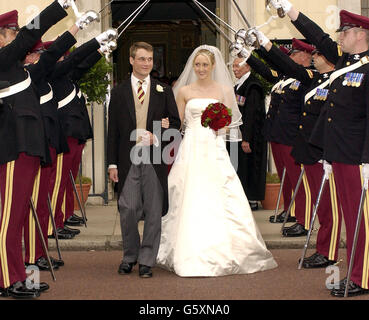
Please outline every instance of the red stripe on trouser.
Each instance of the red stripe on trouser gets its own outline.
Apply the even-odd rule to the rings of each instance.
[[[55,222],[57,229],[64,228],[64,214],[62,210],[62,206],[64,198],[64,194],[66,190],[66,187],[70,180],[70,175],[69,173],[72,168],[73,162],[73,156],[75,152],[78,148],[78,140],[68,136],[67,140],[69,148],[69,152],[63,154],[63,159],[60,186],[58,191],[56,204],[55,211]]]
[[[281,181],[282,178],[284,166],[281,148],[280,149],[280,144],[274,142],[270,142],[271,147],[274,161],[277,171],[278,175]],[[284,182],[283,189],[282,189],[284,204],[284,211],[287,211],[290,203],[291,201],[291,197],[293,189],[291,185],[290,181],[287,177],[287,173]]]
[[[72,156],[71,164],[72,162],[71,168],[74,179],[76,179],[79,169],[80,164],[82,157],[82,152],[85,145],[86,144],[79,144],[81,145],[76,145],[73,147],[73,151],[71,151],[71,158]],[[65,213],[65,217],[66,221],[70,216],[72,216],[74,212],[74,193],[73,186],[71,182],[70,178],[69,178],[66,185],[66,196]],[[79,184],[75,187],[79,188]]]
[[[7,164],[0,165],[0,184],[2,208],[0,223],[0,245],[6,255],[6,261],[0,258],[0,287],[4,288],[9,286],[18,281],[25,281],[26,275],[22,251],[22,235],[25,218],[29,213],[30,208],[29,203],[32,194],[34,179],[38,171],[40,165],[40,161],[39,157],[29,156],[24,153],[20,153],[14,164],[13,183],[12,187],[11,204],[8,214],[4,212],[5,209],[3,205],[5,200],[6,181],[7,169]],[[9,217],[8,224],[5,220]],[[6,270],[7,275],[2,272]]]
[[[47,201],[48,195],[50,191],[51,176],[53,169],[56,165],[56,161],[57,157],[55,148],[49,147],[51,157],[52,161],[52,164],[41,168],[41,172],[39,188],[37,204],[36,210],[46,245],[48,245],[48,225],[50,216]],[[24,232],[25,256],[25,262],[30,263],[35,263],[41,256],[45,256],[40,238],[37,230],[34,230],[33,235],[35,239],[31,240],[29,234],[29,213],[26,217]],[[35,246],[35,251],[34,258],[30,251],[30,246]],[[32,242],[34,243],[30,243],[30,239]]]
[[[342,208],[345,223],[346,231],[347,260],[349,265],[356,224],[357,216],[360,200],[362,188],[361,182],[360,169],[359,165],[351,165],[339,163],[333,163],[332,166],[337,188],[337,192]],[[363,270],[364,258],[366,233],[365,232],[365,216],[363,213],[363,217],[358,238],[356,251],[351,278],[353,282],[362,287]],[[368,289],[368,281],[365,285]]]
[[[279,152],[281,153],[283,165],[286,167],[286,178],[289,182],[294,191],[295,190],[301,171],[301,165],[296,163],[294,159],[291,154],[292,147],[287,145],[279,144]],[[298,223],[305,226],[306,199],[304,185],[302,180],[297,194],[295,198],[295,216]]]
[[[331,197],[329,182],[327,181],[322,195],[317,213],[320,225],[317,237],[317,243],[316,248],[317,252],[329,258],[329,255],[332,237],[332,231],[334,219],[332,210]],[[312,204],[315,204],[318,196],[324,171],[322,163],[317,163],[313,165],[304,165],[311,192]],[[339,202],[337,204],[338,210],[337,215],[338,221],[336,222],[337,234],[335,241],[336,244],[334,248],[334,260],[338,260],[338,253],[341,229],[342,217]]]

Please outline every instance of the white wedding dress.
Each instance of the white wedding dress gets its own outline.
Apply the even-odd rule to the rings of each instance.
[[[245,274],[275,268],[277,265],[271,254],[267,249],[253,217],[249,204],[240,181],[231,163],[223,137],[215,135],[214,131],[201,125],[201,113],[209,104],[218,100],[197,98],[188,101],[185,110],[186,131],[168,178],[169,198],[169,210],[162,220],[162,227],[161,240],[157,260],[158,265],[174,272],[178,275],[183,277],[208,276],[219,276],[233,274]]]

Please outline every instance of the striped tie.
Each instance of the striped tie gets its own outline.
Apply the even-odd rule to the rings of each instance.
[[[138,98],[141,104],[143,104],[144,100],[145,92],[143,90],[142,85],[144,82],[143,80],[139,80],[138,83],[138,90],[137,92]]]

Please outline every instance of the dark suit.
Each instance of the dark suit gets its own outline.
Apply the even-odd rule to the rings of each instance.
[[[131,152],[137,141],[131,141],[131,133],[137,128],[136,115],[131,78],[116,87],[112,90],[109,108],[108,141],[108,163],[117,165],[119,178],[118,187],[118,204],[121,215],[121,222],[125,262],[132,263],[137,261],[141,264],[152,266],[155,262],[160,240],[160,231],[161,221],[160,216],[166,214],[168,207],[168,184],[167,179],[168,171],[167,166],[162,160],[158,163],[152,161],[157,153],[161,155],[165,143],[161,143],[158,147],[150,146],[150,164],[138,165],[132,164],[131,157]],[[160,139],[160,132],[154,132],[154,121],[159,121],[163,118],[168,117],[171,128],[179,129],[180,121],[173,93],[170,87],[151,78],[150,83],[150,99],[147,114],[146,129],[154,134]],[[138,220],[142,219],[142,213],[145,220],[145,228],[141,249],[137,227]],[[130,178],[133,171],[139,172],[135,177],[138,184],[142,183],[142,194],[138,188],[140,195],[130,193],[135,187],[134,182]],[[157,90],[158,84],[163,88],[162,92]],[[151,206],[146,206],[150,201],[154,202]],[[153,204],[158,199],[163,199],[158,203]],[[156,186],[150,189],[147,185]],[[128,225],[132,228],[127,231]],[[146,230],[146,222],[148,222],[148,227]],[[150,177],[146,177],[145,171]],[[149,194],[149,199],[145,198]],[[132,201],[136,203],[126,203]],[[155,207],[160,207],[157,211]]]
[[[242,135],[242,140],[248,142],[252,151],[249,155],[243,151],[239,142],[238,159],[238,174],[246,194],[249,200],[264,200],[265,192],[266,167],[267,161],[267,144],[264,135],[262,134],[265,118],[265,109],[263,89],[259,80],[255,76],[251,75],[243,82],[239,88],[235,87],[235,92],[237,96],[238,105],[242,115],[242,124],[240,128]]]

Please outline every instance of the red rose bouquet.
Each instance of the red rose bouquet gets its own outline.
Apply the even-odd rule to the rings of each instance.
[[[221,103],[212,103],[208,105],[208,106],[203,112],[201,118],[201,122],[202,126],[207,127],[209,127],[215,131],[219,131],[218,130],[223,128],[231,123],[232,110]]]

